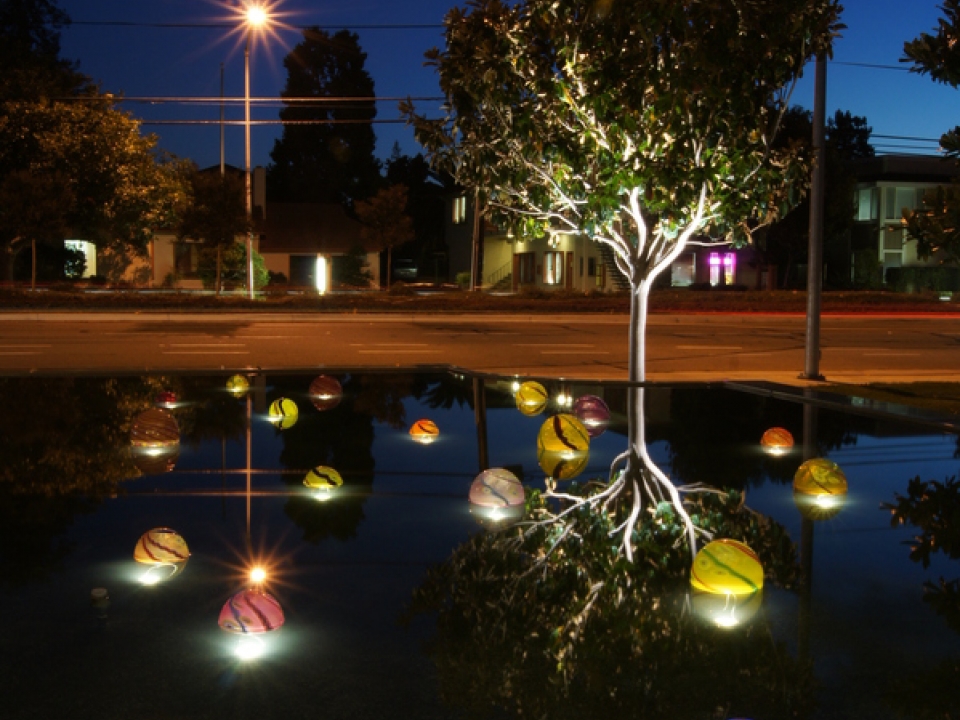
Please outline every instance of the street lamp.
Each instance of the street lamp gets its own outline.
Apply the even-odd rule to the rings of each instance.
[[[246,36],[244,57],[245,67],[245,183],[246,215],[248,226],[246,247],[247,251],[247,273],[248,295],[249,299],[254,299],[253,238],[252,228],[253,210],[251,168],[251,128],[250,105],[250,46],[252,33],[265,25],[269,19],[266,9],[259,5],[252,4],[247,6],[245,14]]]

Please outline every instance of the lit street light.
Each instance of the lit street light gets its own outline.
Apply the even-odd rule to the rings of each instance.
[[[247,233],[247,274],[248,296],[251,300],[255,297],[253,260],[253,236],[252,227],[253,211],[251,165],[251,128],[250,105],[250,51],[251,37],[254,31],[266,25],[269,19],[267,12],[261,5],[248,5],[245,12],[246,37],[244,57],[245,79],[245,186],[246,216],[249,227]]]

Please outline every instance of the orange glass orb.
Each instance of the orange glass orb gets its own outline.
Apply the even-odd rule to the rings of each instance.
[[[421,444],[429,444],[435,441],[439,435],[439,430],[436,424],[432,421],[428,419],[421,419],[414,423],[410,428],[409,433],[413,440]]]
[[[791,433],[786,429],[779,427],[774,427],[767,430],[763,435],[761,439],[761,446],[767,453],[777,456],[785,454],[794,447],[794,439]]]
[[[158,408],[151,408],[139,414],[133,422],[130,433],[131,444],[138,448],[161,448],[179,444],[180,434],[177,421],[168,411]]]

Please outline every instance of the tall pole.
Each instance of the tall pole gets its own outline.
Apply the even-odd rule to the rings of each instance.
[[[247,274],[248,296],[251,301],[254,297],[253,248],[252,217],[253,219],[251,164],[251,128],[250,105],[250,38],[252,30],[248,25],[247,31],[244,56],[245,64],[245,180],[246,216],[248,225],[246,246],[247,254]]]
[[[813,142],[815,158],[810,197],[807,303],[807,319],[804,373],[799,377],[809,380],[824,380],[819,370],[820,350],[820,327],[822,275],[824,198],[825,162],[825,112],[826,82],[826,57],[820,53],[816,59],[814,108],[813,117]]]
[[[220,63],[220,89],[221,93],[220,114],[220,175],[222,179],[225,174],[225,138],[224,129],[225,125],[224,90],[224,63]]]

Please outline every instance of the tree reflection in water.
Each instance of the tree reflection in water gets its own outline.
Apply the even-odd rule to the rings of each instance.
[[[953,560],[960,560],[960,485],[954,476],[942,481],[922,481],[918,475],[908,482],[906,495],[895,494],[895,503],[883,503],[881,509],[891,512],[891,526],[911,525],[920,532],[910,542],[910,559],[928,568],[933,555],[940,553]],[[886,693],[889,704],[904,716],[920,720],[957,720],[960,716],[960,704],[957,689],[960,685],[960,655],[919,673],[904,672]],[[960,578],[949,580],[941,576],[936,583],[926,582],[923,588],[924,600],[941,616],[954,631],[960,633]]]
[[[644,444],[643,392],[632,395],[631,445],[626,469],[608,479],[573,484],[562,494],[548,478],[546,492],[528,489],[526,519],[509,529],[479,534],[455,550],[448,561],[431,569],[402,618],[407,622],[424,613],[437,613],[437,632],[426,648],[437,664],[444,701],[474,717],[496,716],[503,711],[525,717],[669,717],[673,718],[805,716],[812,702],[812,674],[808,663],[794,659],[774,640],[762,614],[726,631],[694,615],[689,583],[691,525],[704,537],[733,537],[748,544],[759,555],[769,582],[790,589],[798,581],[796,550],[782,526],[744,507],[742,494],[693,488],[681,498],[683,517],[666,491],[669,480],[652,462]],[[634,499],[639,491],[646,495],[640,510]]]
[[[583,505],[559,522],[548,520],[557,513],[536,490],[529,495],[527,521],[505,531],[480,533],[455,550],[447,562],[431,569],[404,616],[406,622],[423,613],[437,613],[437,632],[426,648],[438,666],[443,701],[474,716],[485,717],[503,711],[526,717],[666,717],[675,718],[804,716],[811,702],[811,672],[809,666],[792,658],[772,636],[762,613],[742,626],[724,631],[691,613],[688,574],[691,555],[683,542],[684,530],[666,507],[636,527],[634,563],[627,562],[611,539],[619,523],[613,514],[593,512]],[[772,580],[789,587],[797,578],[796,552],[780,526],[743,508],[740,495],[702,494],[686,505],[693,516],[719,534],[742,538],[758,551]],[[589,483],[570,492],[590,492]]]

